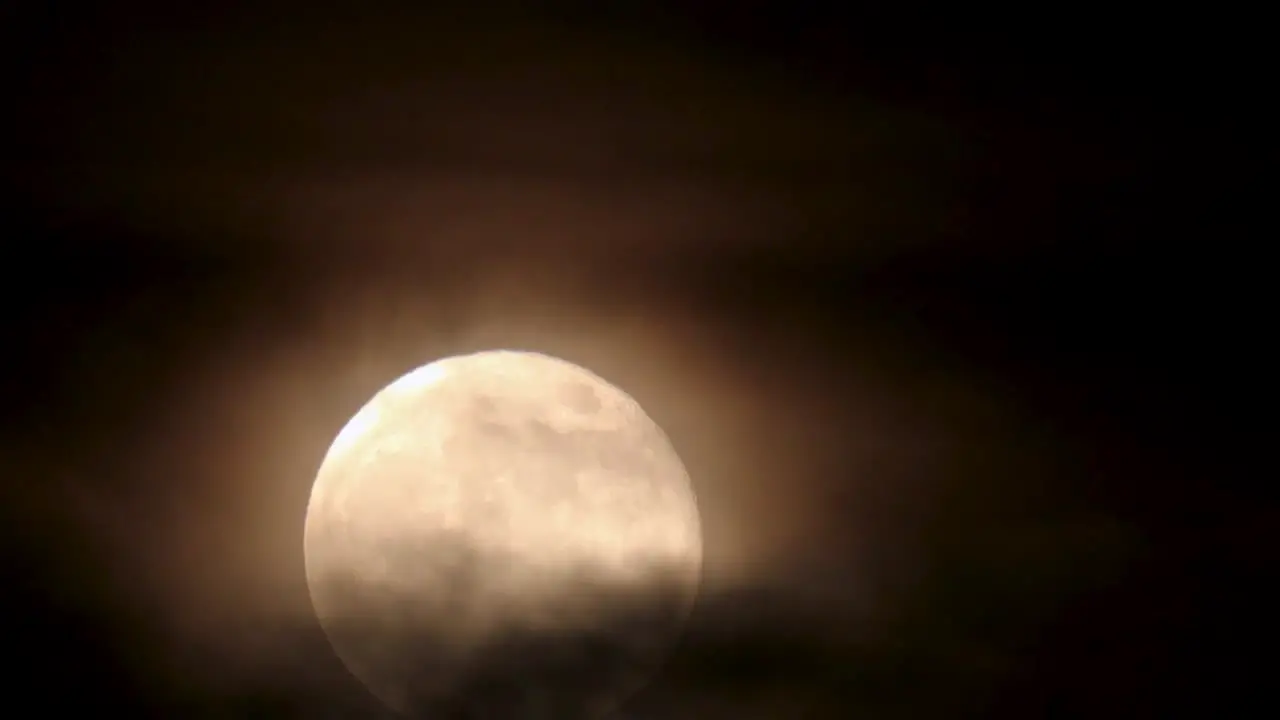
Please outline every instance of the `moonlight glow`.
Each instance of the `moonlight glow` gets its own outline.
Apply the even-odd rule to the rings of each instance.
[[[346,424],[327,452],[311,494],[305,529],[306,571],[315,610],[337,653],[357,677],[390,706],[412,714],[462,709],[513,718],[591,717],[643,683],[681,628],[696,594],[702,554],[699,518],[685,470],[664,434],[631,397],[588,371],[561,360],[534,353],[495,351],[445,359],[410,372],[383,389]],[[522,637],[518,650],[495,647]]]

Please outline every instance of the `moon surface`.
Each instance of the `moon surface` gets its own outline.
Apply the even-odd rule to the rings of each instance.
[[[315,611],[339,658],[376,696],[395,710],[413,717],[571,720],[604,716],[651,677],[679,635],[697,595],[702,559],[700,520],[687,472],[666,436],[629,395],[579,366],[539,353],[499,350],[446,358],[407,373],[376,394],[341,430],[322,462],[307,508],[304,543],[307,581]]]

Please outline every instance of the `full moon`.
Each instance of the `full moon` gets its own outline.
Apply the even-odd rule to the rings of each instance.
[[[377,393],[342,429],[324,457],[308,503],[304,535],[306,575],[314,610],[338,657],[373,694],[393,709],[412,717],[535,719],[601,718],[648,681],[677,639],[697,596],[702,560],[701,522],[687,472],[665,434],[628,394],[579,366],[539,353],[498,350],[442,359],[407,373]]]

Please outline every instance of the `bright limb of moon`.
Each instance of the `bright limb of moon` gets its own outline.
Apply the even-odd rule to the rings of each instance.
[[[322,462],[308,505],[304,536],[307,580],[316,614],[342,662],[381,700],[405,713],[520,718],[587,718],[611,707],[646,680],[677,636],[696,597],[702,558],[700,520],[687,472],[665,435],[628,394],[581,367],[543,354],[501,350],[442,359],[404,375],[375,395],[341,430]]]

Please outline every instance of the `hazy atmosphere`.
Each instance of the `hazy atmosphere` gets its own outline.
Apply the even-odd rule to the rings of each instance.
[[[1227,179],[1231,125],[1162,80],[1183,64],[1155,39],[1139,54],[1125,24],[1062,21],[1091,52],[1019,30],[998,37],[978,14],[933,18],[669,3],[429,13],[413,4],[156,6],[14,2],[0,12],[12,130],[5,136],[4,399],[0,497],[10,644],[19,655],[10,697],[53,714],[83,706],[147,717],[393,718],[331,649],[308,592],[302,540],[309,496],[329,443],[372,394],[411,369],[442,357],[502,347],[547,353],[583,366],[631,395],[666,435],[689,475],[701,520],[700,593],[684,632],[655,678],[619,711],[620,720],[1171,716],[1172,709],[1216,711],[1256,686],[1231,655],[1275,510],[1248,497],[1244,477],[1260,477],[1261,427],[1234,408],[1258,363],[1235,331],[1262,296],[1225,259],[1243,233],[1206,221],[1216,196],[1204,178]],[[485,672],[554,686],[546,649],[598,641],[520,628],[495,640]],[[599,602],[605,641],[623,636],[639,618],[673,612],[658,589]],[[504,709],[482,672],[467,700],[439,718],[541,718]]]

